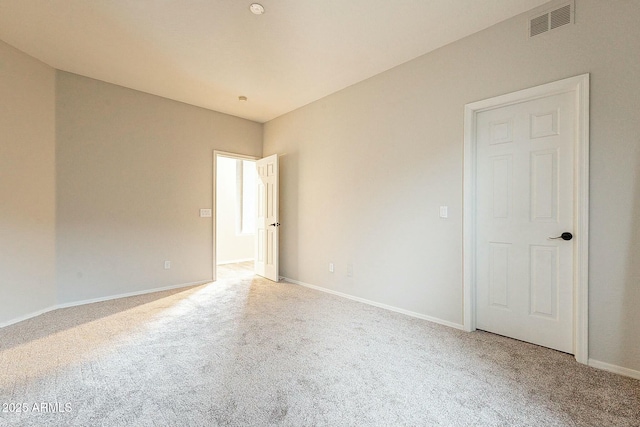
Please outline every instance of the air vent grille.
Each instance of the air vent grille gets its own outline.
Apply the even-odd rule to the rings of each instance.
[[[550,13],[550,29],[554,29],[567,24],[571,23],[571,8],[570,4],[565,6],[551,12]]]
[[[573,22],[573,2],[570,2],[546,12],[543,14],[532,17],[529,21],[529,37],[533,37],[569,24]]]
[[[530,25],[530,37],[537,36],[535,35],[541,34],[549,30],[549,24],[548,13],[543,15],[532,19]]]

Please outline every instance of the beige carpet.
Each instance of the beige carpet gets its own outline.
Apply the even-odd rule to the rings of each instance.
[[[271,425],[304,426],[640,426],[640,382],[577,364],[570,355],[482,332],[470,334],[286,283],[278,284],[247,276],[180,291],[166,292],[59,310],[0,330],[0,426],[254,426]]]

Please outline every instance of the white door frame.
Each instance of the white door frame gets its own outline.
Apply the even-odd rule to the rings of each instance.
[[[464,183],[463,256],[464,280],[463,289],[463,326],[466,331],[474,331],[476,327],[476,261],[475,257],[476,217],[476,128],[477,114],[484,111],[567,92],[574,92],[576,97],[577,119],[576,139],[574,151],[574,240],[574,289],[573,342],[574,354],[577,362],[588,364],[588,227],[589,205],[589,73],[577,76],[465,105],[464,122]]]
[[[216,231],[217,227],[217,193],[216,189],[217,183],[217,161],[218,157],[224,157],[241,160],[258,160],[259,157],[238,154],[224,151],[214,150],[213,153],[213,176],[212,180],[213,184],[212,189],[212,264],[212,281],[217,281],[217,253],[216,249],[217,239]]]

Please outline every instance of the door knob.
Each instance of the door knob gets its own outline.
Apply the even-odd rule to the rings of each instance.
[[[277,227],[280,226],[280,223],[271,223],[273,224],[269,224],[269,226],[273,226]]]
[[[562,239],[566,241],[568,241],[572,239],[573,237],[572,233],[568,232],[564,232],[559,236],[555,237],[550,237],[547,239],[551,240],[556,239]]]

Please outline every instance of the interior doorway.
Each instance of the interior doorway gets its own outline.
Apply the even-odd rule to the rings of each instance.
[[[588,363],[588,219],[589,78],[587,74],[465,105],[464,262],[464,327],[468,332],[478,328],[572,353],[580,363]]]
[[[214,154],[214,224],[213,247],[214,280],[254,275],[255,238],[256,234],[256,158],[217,151]]]

